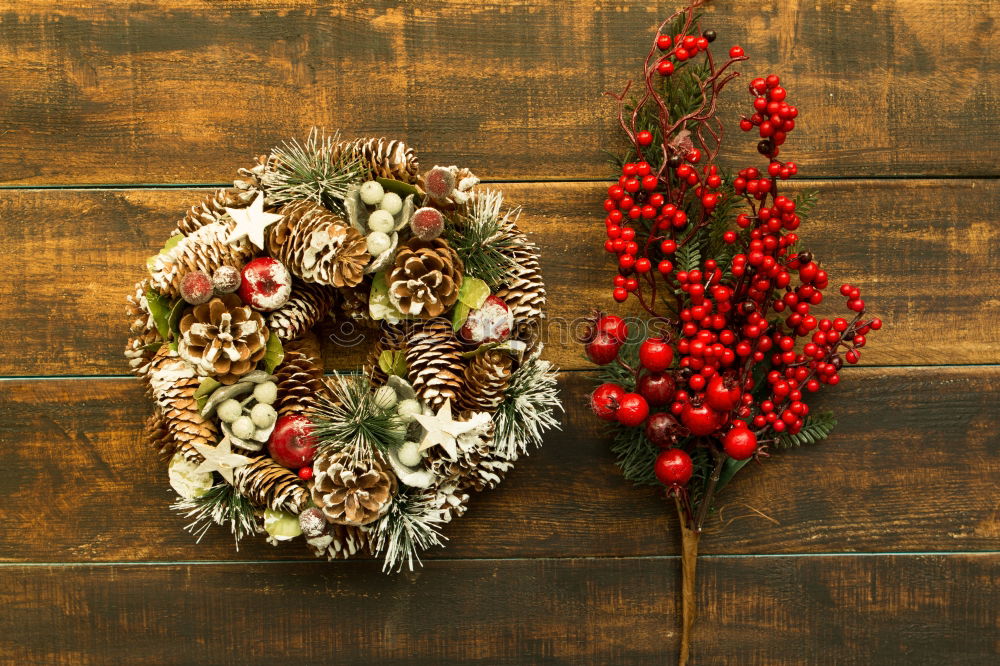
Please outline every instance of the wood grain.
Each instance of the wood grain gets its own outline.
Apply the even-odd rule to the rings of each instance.
[[[995,416],[1000,408],[1000,367],[850,370],[844,383],[817,402],[816,409],[834,408],[841,423],[825,444],[779,453],[764,465],[750,468],[722,495],[701,547],[705,553],[787,553],[1000,550],[1000,495],[995,481],[1000,471],[1000,441],[995,432]],[[142,443],[142,424],[150,408],[134,380],[116,379],[0,382],[0,419],[6,425],[0,441],[0,467],[13,472],[0,476],[1,560],[11,562],[57,562],[312,558],[298,543],[277,550],[254,538],[235,551],[230,536],[214,529],[199,546],[182,528],[186,522],[167,508],[172,499],[164,467]],[[446,528],[448,548],[430,552],[429,557],[575,557],[657,555],[677,552],[673,518],[653,489],[634,489],[620,477],[600,427],[583,405],[592,382],[582,373],[566,373],[562,386],[567,411],[563,432],[549,436],[543,448],[519,462],[513,474],[499,488],[476,497],[467,515]]]
[[[802,185],[820,191],[812,221],[801,229],[803,245],[813,250],[831,272],[833,283],[851,282],[862,286],[869,304],[887,323],[863,355],[864,364],[999,363],[1000,349],[985,332],[1000,327],[1000,302],[990,288],[1000,280],[1000,264],[993,255],[1000,233],[988,215],[1000,205],[1000,184],[993,180],[809,182]],[[24,279],[0,281],[0,330],[14,331],[26,325],[31,333],[18,339],[18,353],[0,357],[0,376],[123,374],[126,368],[121,355],[126,332],[123,314],[125,293],[143,276],[145,258],[159,249],[175,221],[203,191],[170,190],[16,190],[0,195],[0,217],[5,223],[5,241],[0,247],[0,258],[6,266],[18,266]],[[565,368],[587,368],[575,339],[581,321],[594,307],[613,308],[609,287],[613,270],[601,244],[601,185],[580,183],[505,184],[508,201],[524,205],[523,225],[540,247],[549,294],[548,356]],[[327,367],[357,368],[368,345],[356,347],[326,345]],[[833,288],[825,311],[832,312],[843,304]]]
[[[677,647],[675,595],[678,564],[675,559],[435,561],[418,573],[395,578],[380,575],[373,563],[56,567],[5,567],[0,592],[0,658],[12,663],[83,664],[287,663],[291,661],[334,664],[606,664],[671,663]],[[996,573],[1000,555],[951,556],[703,558],[699,565],[699,623],[693,647],[693,663],[894,665],[991,664],[997,658]]]
[[[602,93],[620,90],[638,71],[654,27],[675,3],[642,5],[615,0],[439,2],[428,6],[397,0],[350,0],[327,6],[304,0],[260,4],[241,1],[173,0],[158,3],[3,0],[0,4],[0,57],[7,71],[0,107],[0,182],[15,184],[206,183],[228,181],[235,166],[289,137],[303,135],[312,124],[341,129],[352,135],[388,134],[412,142],[427,163],[463,164],[490,178],[552,180],[605,177],[603,149],[613,145],[611,104]],[[809,176],[996,175],[999,161],[995,142],[1000,114],[995,25],[1000,7],[989,0],[891,0],[880,2],[766,0],[751,3],[717,2],[707,8],[704,24],[719,31],[722,50],[738,42],[753,57],[746,74],[780,73],[803,114],[788,148]],[[754,138],[740,135],[726,152],[733,165],[756,159]],[[731,128],[749,100],[735,85],[722,115]]]

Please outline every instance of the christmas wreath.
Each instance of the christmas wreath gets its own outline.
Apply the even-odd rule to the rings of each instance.
[[[236,539],[263,532],[272,544],[301,537],[316,556],[334,559],[366,552],[383,557],[386,570],[411,566],[422,550],[441,543],[441,525],[465,512],[471,493],[496,486],[520,456],[541,443],[543,432],[558,425],[555,369],[540,357],[539,324],[546,298],[537,249],[517,226],[518,210],[505,207],[501,193],[477,187],[479,180],[466,169],[437,166],[423,173],[413,152],[400,141],[372,138],[348,141],[313,130],[306,142],[289,141],[240,171],[234,187],[217,191],[187,211],[158,254],[147,260],[148,274],[128,297],[129,335],[125,355],[156,405],[145,432],[150,445],[167,460],[169,483],[179,497],[172,507],[191,520],[188,528],[200,538],[213,523],[227,527]],[[369,326],[375,339],[361,373],[325,375],[317,333],[330,318]]]

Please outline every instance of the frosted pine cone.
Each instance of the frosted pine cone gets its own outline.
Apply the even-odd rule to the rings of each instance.
[[[313,328],[316,324],[327,316],[337,296],[337,291],[329,286],[298,281],[294,283],[289,300],[279,308],[268,315],[268,326],[284,342],[298,338]]]
[[[314,463],[315,475],[311,498],[323,512],[328,521],[339,524],[360,526],[373,522],[386,513],[397,490],[397,481],[393,473],[376,460],[368,464],[350,461],[345,453],[327,454],[319,454]]]
[[[201,202],[191,207],[177,225],[178,230],[185,235],[189,235],[205,226],[219,222],[227,214],[225,208],[244,208],[251,203],[256,193],[230,189],[220,189],[204,198]]]
[[[402,313],[427,318],[438,317],[456,303],[464,271],[463,263],[453,248],[441,238],[428,241],[412,239],[400,248],[388,277],[388,283],[390,300]]]
[[[324,208],[308,201],[298,201],[284,206],[277,211],[285,217],[270,228],[267,239],[268,250],[272,256],[285,264],[294,275],[305,281],[338,287],[353,287],[362,281],[365,267],[370,260],[365,239],[360,233],[348,225],[338,216]]]
[[[152,395],[179,449],[184,446],[194,444],[213,445],[219,440],[219,431],[215,424],[201,416],[194,394],[200,384],[200,378],[193,367],[182,359],[166,345],[163,345],[151,362],[148,377]]]
[[[541,318],[546,300],[545,286],[542,279],[537,248],[529,243],[513,250],[512,255],[515,265],[503,287],[498,290],[495,295],[504,301],[509,307],[517,325],[529,320]]]
[[[512,372],[513,361],[510,355],[493,350],[478,355],[471,360],[464,373],[464,381],[457,405],[463,410],[490,411],[495,409],[503,402]]]
[[[193,271],[200,271],[211,276],[218,267],[226,265],[239,269],[254,256],[254,249],[245,238],[231,244],[225,242],[235,224],[230,221],[212,223],[198,228],[165,253],[156,255],[151,262],[150,283],[157,291],[166,296],[176,298],[180,296],[180,284],[186,274]]]
[[[362,174],[369,179],[380,177],[397,180],[411,184],[420,184],[418,160],[412,150],[402,141],[383,138],[363,138],[338,144],[336,151],[342,155],[346,154],[358,161]]]
[[[449,322],[441,320],[433,320],[410,331],[406,344],[406,357],[408,368],[408,379],[423,402],[432,409],[436,411],[449,399],[455,402],[461,390],[464,373],[464,362],[461,356],[463,346],[455,337]]]
[[[199,374],[213,376],[224,384],[233,384],[241,376],[254,369],[256,363],[264,357],[269,332],[260,313],[243,304],[239,297],[232,293],[214,298],[207,303],[191,307],[180,321],[180,338],[178,344],[178,354],[196,367]]]
[[[291,413],[303,414],[316,406],[315,396],[325,389],[322,382],[323,371],[316,360],[296,351],[287,349],[281,365],[275,371],[278,397],[275,407],[279,415]]]
[[[295,473],[283,467],[267,456],[261,456],[246,465],[234,469],[234,484],[241,494],[258,506],[297,514],[306,507],[310,499],[309,492],[305,487],[304,483]]]

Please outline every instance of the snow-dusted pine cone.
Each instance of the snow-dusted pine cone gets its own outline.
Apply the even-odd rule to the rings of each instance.
[[[496,291],[496,295],[508,305],[515,320],[515,326],[529,320],[541,318],[546,300],[545,286],[542,279],[537,249],[532,243],[512,250],[512,256],[515,261],[515,265],[505,285]]]
[[[328,521],[339,524],[360,526],[373,522],[386,513],[397,490],[396,477],[389,468],[376,461],[366,464],[350,460],[345,453],[322,453],[315,459],[313,467],[315,473],[312,491],[312,499],[323,512]]]
[[[397,180],[411,184],[420,184],[420,170],[417,158],[411,149],[402,141],[383,138],[362,138],[353,141],[341,142],[337,147],[338,153],[349,155],[359,162],[363,177],[370,179],[381,177]]]
[[[449,322],[441,320],[432,320],[420,326],[414,326],[408,335],[406,345],[406,357],[408,368],[408,379],[422,401],[435,411],[441,407],[448,398],[455,403],[462,387],[465,365],[461,355],[463,350],[461,343],[456,338]]]
[[[465,370],[463,386],[458,398],[458,407],[464,410],[483,411],[493,411],[503,402],[512,372],[513,361],[509,354],[493,350],[478,354],[471,360]]]
[[[429,318],[440,316],[456,303],[464,272],[463,262],[453,248],[443,239],[438,238],[430,241],[412,239],[400,248],[388,277],[389,296],[394,305],[404,314]]]
[[[328,210],[309,201],[299,201],[282,206],[277,212],[285,217],[270,228],[267,238],[267,247],[270,254],[287,266],[294,275],[305,281],[338,287],[353,287],[362,281],[365,267],[371,258],[367,251],[366,240],[360,233],[348,225],[338,216]]]
[[[152,360],[147,378],[153,398],[178,446],[196,444],[215,445],[221,435],[215,423],[201,416],[194,394],[197,390],[201,380],[193,367],[170,349],[168,345],[163,345]]]
[[[296,281],[293,286],[289,300],[279,308],[268,315],[268,327],[284,342],[298,338],[313,328],[316,324],[327,316],[337,296],[337,290],[332,287],[325,285]]]
[[[220,222],[221,219],[227,215],[225,208],[244,208],[251,203],[256,193],[252,191],[242,191],[234,189],[220,189],[207,196],[200,202],[191,207],[177,225],[178,230],[185,235],[189,235],[207,225]]]
[[[494,425],[489,414],[485,412],[462,412],[460,419],[464,421],[476,421],[480,426],[458,437],[454,455],[440,445],[436,445],[426,450],[425,454],[427,463],[438,478],[453,481],[459,489],[472,489],[478,491],[497,486],[514,463],[497,456],[492,450],[492,439]]]
[[[260,456],[249,463],[234,469],[234,483],[236,488],[256,506],[298,514],[309,503],[310,495],[304,482],[293,472],[277,463],[269,456]]]
[[[129,363],[130,370],[138,377],[143,378],[148,372],[149,364],[157,352],[162,341],[152,316],[149,311],[146,295],[146,290],[149,285],[148,280],[143,280],[135,284],[134,291],[127,296],[126,309],[126,315],[129,326],[129,336],[124,353]]]
[[[291,413],[304,414],[315,407],[317,394],[325,390],[322,380],[324,372],[317,359],[311,358],[300,352],[287,349],[282,362],[275,371],[278,397],[274,406],[280,416]]]
[[[181,319],[179,329],[178,354],[194,366],[200,374],[214,377],[223,384],[233,384],[243,375],[254,369],[257,362],[264,357],[269,333],[261,314],[243,303],[236,294],[224,294],[205,303],[191,307]]]
[[[245,238],[231,244],[226,242],[234,226],[233,221],[221,221],[202,226],[180,240],[176,245],[166,252],[155,256],[150,263],[150,284],[160,293],[170,298],[178,298],[180,294],[180,284],[186,274],[193,271],[200,271],[211,276],[218,267],[225,265],[240,269],[254,256],[255,250]]]

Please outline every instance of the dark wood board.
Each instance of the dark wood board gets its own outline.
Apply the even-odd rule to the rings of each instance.
[[[623,664],[672,663],[677,650],[677,560],[673,558],[434,561],[417,573],[387,578],[371,563],[290,563],[4,567],[0,596],[0,658],[10,663],[72,664],[305,663],[348,664]],[[700,616],[692,655],[697,664],[987,665],[997,660],[996,572],[1000,555],[956,556],[706,557],[698,563]]]
[[[972,368],[863,368],[846,372],[844,382],[817,402],[816,409],[834,408],[841,422],[828,442],[778,453],[765,464],[745,470],[719,498],[720,514],[709,523],[702,550],[707,553],[794,553],[1000,550],[1000,492],[995,481],[1000,471],[1000,442],[993,423],[1000,407],[1000,366]],[[39,562],[237,560],[312,558],[298,543],[276,550],[257,538],[244,542],[238,553],[224,530],[211,530],[199,546],[182,528],[186,521],[167,508],[173,499],[163,466],[142,443],[142,424],[150,408],[135,380],[127,379],[0,381],[0,419],[6,426],[0,442],[0,467],[12,471],[0,477],[0,514],[7,529],[0,531],[0,562]],[[592,384],[584,373],[566,373],[562,392],[567,409],[563,431],[549,436],[543,448],[520,460],[510,477],[496,490],[474,497],[469,513],[446,527],[447,549],[430,551],[431,558],[647,556],[678,552],[673,511],[651,488],[635,489],[620,477],[600,427],[584,405]]]
[[[314,125],[339,128],[351,135],[391,135],[412,142],[427,163],[464,164],[490,178],[540,180],[604,178],[604,149],[614,147],[612,103],[602,93],[621,90],[628,79],[638,77],[654,28],[680,2],[636,4],[618,0],[439,2],[421,6],[404,0],[250,3],[243,1],[174,0],[156,3],[6,0],[0,4],[0,58],[5,70],[0,118],[0,182],[11,184],[209,183],[228,181],[235,166]],[[898,0],[859,2],[765,0],[758,2],[713,2],[706,10],[705,26],[719,31],[721,54],[738,42],[752,58],[745,68],[747,75],[781,74],[802,114],[788,148],[810,177],[997,175],[999,161],[994,139],[998,129],[997,4],[988,0]],[[751,99],[735,84],[722,114],[731,129]],[[755,159],[756,137],[742,136],[726,151],[732,165]]]
[[[833,284],[827,301],[818,311],[834,312],[844,304],[835,287],[844,281],[860,285],[871,307],[888,323],[863,355],[864,364],[1000,363],[1000,346],[982,332],[1000,327],[1000,306],[992,294],[1000,273],[993,249],[1000,240],[1000,232],[989,216],[1000,204],[1000,186],[995,180],[813,181],[799,186],[818,190],[820,197],[811,222],[801,228],[803,246],[811,248],[831,272]],[[22,271],[23,279],[0,281],[0,330],[29,329],[18,342],[19,353],[0,356],[0,376],[122,374],[127,370],[121,354],[127,332],[123,316],[125,294],[145,272],[145,258],[158,250],[183,212],[203,195],[203,190],[75,190],[24,190],[0,192],[0,218],[5,224],[5,241],[0,247],[0,261]],[[588,367],[575,340],[583,317],[596,307],[614,309],[610,294],[611,264],[602,244],[601,185],[579,183],[505,184],[507,201],[525,206],[521,223],[540,247],[549,294],[548,357],[567,369]],[[328,368],[357,368],[368,345],[348,349],[331,345],[325,350]]]

